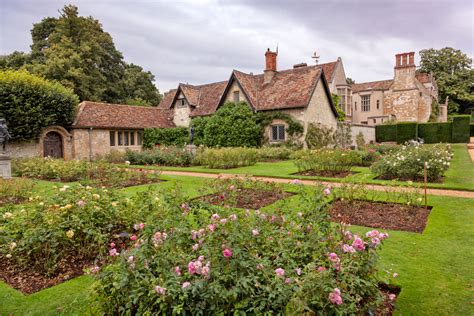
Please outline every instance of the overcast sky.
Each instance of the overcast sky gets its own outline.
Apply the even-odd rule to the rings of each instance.
[[[0,0],[0,54],[8,54],[15,50],[28,52],[31,41],[30,31],[33,24],[48,16],[58,17],[58,9],[69,3],[77,5],[81,15],[92,16],[101,22],[105,31],[111,34],[118,50],[122,52],[126,61],[135,63],[152,72],[156,77],[156,84],[162,93],[174,87],[180,82],[198,84],[229,79],[232,68],[247,72],[261,73],[264,67],[264,53],[266,49],[279,47],[278,70],[286,69],[299,62],[313,63],[311,56],[315,49],[320,56],[320,62],[327,62],[342,58],[347,76],[361,82],[393,78],[394,54],[407,51],[418,51],[424,48],[440,48],[448,46],[460,49],[472,57],[474,52],[474,0],[365,0],[357,1],[340,0],[308,1],[286,0],[279,1],[257,0],[150,1],[92,0]]]

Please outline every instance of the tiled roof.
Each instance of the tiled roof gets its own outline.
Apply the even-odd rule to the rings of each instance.
[[[337,61],[333,62],[331,62],[317,65],[322,68],[324,72],[326,80],[328,83],[332,81],[332,77],[337,64]]]
[[[217,107],[227,85],[227,81],[220,81],[222,82],[217,82],[198,86],[194,86],[199,89],[199,95],[197,105],[191,112],[191,116],[198,116],[211,115],[216,111]]]
[[[171,106],[174,98],[177,91],[177,89],[171,89],[169,92],[165,93],[163,98],[159,105],[158,104],[158,108],[165,109],[170,109]]]
[[[162,109],[155,107],[148,107],[124,105],[84,101],[80,105],[73,127],[116,128],[138,129],[149,128],[159,128],[176,127],[172,120],[172,111]]]
[[[355,93],[362,91],[371,90],[388,90],[392,84],[394,80],[383,80],[381,81],[377,81],[361,83],[357,83],[352,85],[352,92]]]

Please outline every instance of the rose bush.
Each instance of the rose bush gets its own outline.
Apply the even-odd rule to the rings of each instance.
[[[315,150],[298,151],[293,156],[294,162],[300,173],[301,172],[322,172],[335,174],[348,172],[352,171],[352,167],[361,164],[361,158],[356,151],[336,149],[317,149]]]
[[[427,179],[429,182],[440,181],[444,174],[448,170],[453,154],[449,144],[443,144],[425,145],[417,143],[409,144],[408,143],[396,150],[390,152],[381,159],[372,165],[371,171],[378,176],[384,179],[393,179],[419,181],[423,181],[424,177],[424,164],[427,163]]]
[[[146,221],[143,230],[137,231],[135,245],[118,254],[110,248],[113,262],[97,274],[96,290],[103,314],[233,314],[240,313],[263,314],[307,313],[332,314],[362,314],[373,311],[381,301],[376,275],[377,249],[388,235],[375,231],[363,236],[354,235],[338,225],[330,223],[327,207],[330,197],[324,193],[322,187],[306,188],[298,185],[300,197],[299,209],[282,207],[274,211],[245,210],[209,205],[194,201],[184,203],[175,197],[177,193],[162,199],[172,201]]]

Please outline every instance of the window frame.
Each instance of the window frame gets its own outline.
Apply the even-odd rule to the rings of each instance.
[[[109,131],[109,144],[111,147],[115,147],[116,145],[116,131]]]
[[[284,142],[286,139],[286,126],[283,124],[272,124],[271,127],[271,141],[274,142]],[[277,136],[275,139],[275,131]]]
[[[370,95],[361,95],[361,112],[370,112]]]
[[[235,103],[239,103],[240,101],[240,91],[236,90],[237,91],[233,91],[233,102]]]

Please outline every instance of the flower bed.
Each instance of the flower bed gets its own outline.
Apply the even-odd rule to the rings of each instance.
[[[221,169],[225,169],[248,166],[253,165],[257,162],[258,153],[257,149],[252,148],[236,147],[230,148],[207,148],[198,152],[196,158],[196,163],[200,165],[207,166],[208,168]]]
[[[280,200],[292,195],[292,193],[286,192],[282,189],[282,187],[274,183],[256,181],[254,180],[233,178],[235,179],[218,179],[210,181],[208,185],[203,187],[208,188],[201,193],[204,195],[197,199],[206,203],[227,207],[234,207],[248,209],[259,209]]]
[[[378,161],[371,166],[371,171],[381,179],[392,179],[418,181],[423,181],[424,177],[424,163],[427,162],[427,180],[430,182],[440,182],[445,173],[449,167],[453,155],[450,145],[446,144],[426,145],[422,145],[417,143],[411,144],[407,143],[398,150],[392,152],[384,156]]]
[[[138,314],[146,313],[159,314],[234,314],[238,313],[267,314],[303,313],[336,314],[355,314],[374,313],[384,300],[378,286],[376,265],[377,249],[388,235],[373,231],[365,236],[353,235],[340,226],[331,224],[327,210],[327,200],[321,187],[309,188],[301,187],[300,194],[302,202],[297,212],[287,208],[269,212],[233,209],[192,202],[186,205],[173,205],[155,214],[152,221],[147,222],[137,236],[135,247],[118,251],[114,244],[109,248],[114,262],[103,268],[97,275],[98,280],[95,289],[99,296],[103,314],[125,313]]]
[[[319,149],[317,150],[299,151],[293,156],[295,160],[295,164],[298,169],[300,175],[313,176],[338,177],[344,177],[352,173],[352,167],[360,163],[360,159],[359,155],[355,154],[348,150],[328,149]]]
[[[34,186],[34,184],[31,180],[15,178],[11,179],[6,179],[0,178],[0,206],[7,204],[15,204],[20,203],[24,201],[29,197],[30,193]]]
[[[67,161],[61,159],[41,158],[29,158],[14,161],[14,171],[17,175],[32,178],[65,182],[79,181],[87,185],[111,187],[125,187],[150,183],[158,182],[159,173],[146,173],[118,168],[110,164],[104,162],[94,163],[90,163],[86,161],[71,160]]]
[[[134,165],[152,165],[175,166],[188,166],[194,164],[194,158],[191,152],[187,150],[183,147],[171,146],[164,146],[138,152],[134,151],[127,151],[125,154],[124,159]]]

